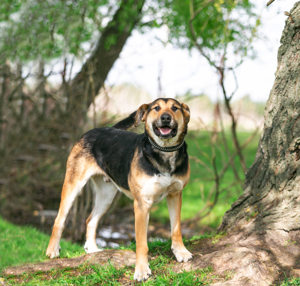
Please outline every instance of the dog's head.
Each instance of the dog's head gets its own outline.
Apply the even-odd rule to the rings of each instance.
[[[182,142],[187,132],[187,125],[189,121],[190,117],[190,111],[188,106],[184,103],[180,103],[176,100],[171,98],[159,98],[149,104],[143,104],[138,110],[136,114],[135,121],[135,127],[141,122],[145,122],[145,128],[148,135],[154,141],[161,146],[172,146],[178,144]]]

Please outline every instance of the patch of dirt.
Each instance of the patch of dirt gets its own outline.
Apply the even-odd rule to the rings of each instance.
[[[127,266],[131,266],[135,264],[136,256],[134,251],[128,250],[106,250],[95,253],[89,254],[74,258],[61,258],[52,259],[48,261],[39,263],[33,263],[20,266],[13,267],[9,267],[3,270],[3,274],[6,276],[11,275],[20,275],[25,272],[30,273],[51,271],[49,270],[53,269],[74,268],[80,265],[85,264],[98,264],[103,265],[109,262],[117,268]]]

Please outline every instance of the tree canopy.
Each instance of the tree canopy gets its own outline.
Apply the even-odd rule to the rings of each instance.
[[[85,0],[79,1],[73,0],[63,1],[59,0],[49,1],[27,0],[3,0],[0,4],[0,24],[2,27],[0,35],[1,43],[0,47],[1,53],[6,59],[25,61],[34,60],[41,58],[48,59],[56,58],[66,54],[80,56],[86,49],[90,50],[97,41],[104,26],[115,10],[120,1],[96,0]],[[88,48],[84,45],[88,43]]]
[[[9,59],[15,61],[29,61],[39,59],[52,59],[67,55],[73,55],[80,57],[94,49],[97,42],[107,24],[121,4],[121,1],[105,0],[70,0],[66,1],[58,0],[49,1],[29,0],[3,0],[0,4],[0,24],[1,28],[0,37],[0,51],[3,59]],[[200,46],[208,53],[212,51],[223,54],[228,51],[228,45],[231,44],[230,51],[235,54],[239,53],[243,55],[247,55],[251,46],[251,40],[256,31],[259,20],[253,11],[254,5],[248,0],[219,0],[215,1],[207,0],[155,0],[147,2],[142,11],[142,21],[136,26],[146,33],[145,27],[152,28],[167,25],[169,32],[169,41],[180,48],[189,48]],[[117,40],[112,37],[107,40],[107,48]],[[127,4],[129,14],[132,3],[129,0]],[[122,30],[122,24],[119,24],[119,29]]]

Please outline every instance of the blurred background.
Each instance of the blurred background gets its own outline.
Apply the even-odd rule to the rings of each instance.
[[[272,87],[277,62],[276,57],[285,20],[288,16],[283,13],[290,10],[295,2],[291,0],[278,0],[268,7],[266,1],[256,0],[94,0],[53,0],[49,1],[31,0],[2,0],[0,5],[0,214],[2,218],[19,225],[32,225],[46,233],[50,233],[59,205],[67,157],[72,147],[84,132],[96,127],[110,126],[138,108],[141,104],[150,102],[158,97],[173,97],[189,105],[192,114],[187,141],[191,165],[191,179],[183,193],[182,219],[184,237],[190,237],[200,234],[213,232],[219,225],[224,213],[243,191],[244,174],[253,162],[263,122],[264,106]],[[112,206],[100,223],[97,242],[102,247],[115,247],[134,240],[134,221],[132,204],[124,195],[118,194]],[[83,243],[85,232],[85,221],[93,207],[92,192],[88,183],[76,201],[67,221],[64,237],[75,242]],[[169,223],[166,203],[162,202],[151,209],[149,232],[150,239],[169,239]],[[131,132],[144,132],[142,127]]]

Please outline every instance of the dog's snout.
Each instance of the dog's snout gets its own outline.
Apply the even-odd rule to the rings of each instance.
[[[161,120],[163,124],[169,124],[170,123],[172,118],[170,114],[166,113],[165,113],[161,115]]]

